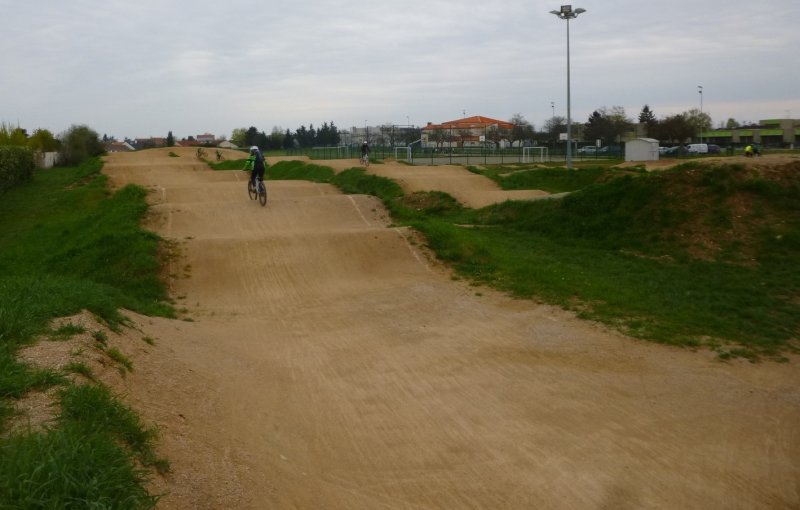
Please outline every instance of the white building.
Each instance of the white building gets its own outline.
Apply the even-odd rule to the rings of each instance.
[[[659,160],[659,144],[658,140],[650,138],[635,138],[625,143],[625,161],[655,161]]]

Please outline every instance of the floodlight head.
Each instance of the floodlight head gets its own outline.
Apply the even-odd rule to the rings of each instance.
[[[550,10],[550,13],[555,15],[560,16],[561,14],[561,12],[556,10],[552,10],[551,12]]]
[[[581,8],[577,8],[574,12],[575,17],[576,16],[579,14],[586,12],[586,9]]]
[[[560,13],[562,14],[569,15],[572,11],[571,5],[562,5],[560,8]]]

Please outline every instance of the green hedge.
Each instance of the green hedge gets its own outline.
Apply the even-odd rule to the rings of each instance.
[[[35,165],[32,151],[24,147],[12,146],[0,146],[0,194],[19,183],[28,181],[32,178],[33,170]]]

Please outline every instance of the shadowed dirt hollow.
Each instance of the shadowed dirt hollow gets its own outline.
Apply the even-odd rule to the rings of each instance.
[[[411,231],[391,227],[381,202],[369,196],[343,195],[333,186],[300,181],[268,181],[269,202],[265,208],[247,198],[244,171],[211,172],[189,149],[172,149],[180,158],[161,150],[109,155],[105,169],[115,187],[134,182],[152,189],[149,228],[177,243],[179,254],[171,261],[171,292],[193,321],[167,320],[130,314],[142,334],[156,339],[156,345],[133,357],[136,368],[121,387],[133,407],[162,430],[158,453],[171,460],[172,473],[154,480],[152,490],[166,493],[158,508],[168,509],[478,509],[767,509],[800,507],[800,359],[783,364],[721,363],[710,355],[635,341],[551,307],[513,299],[451,279],[451,274],[428,256]],[[459,168],[403,168],[462,198],[494,187]],[[372,165],[369,172],[390,172],[390,166]]]

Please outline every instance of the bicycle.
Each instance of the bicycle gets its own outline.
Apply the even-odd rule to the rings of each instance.
[[[360,160],[360,164],[365,167],[368,167],[369,165],[369,155],[367,154],[365,154],[361,156]]]
[[[257,179],[257,185],[253,185],[252,181],[248,179],[248,194],[251,200],[255,200],[258,199],[262,206],[265,206],[267,201],[267,192],[266,187],[262,179]]]

